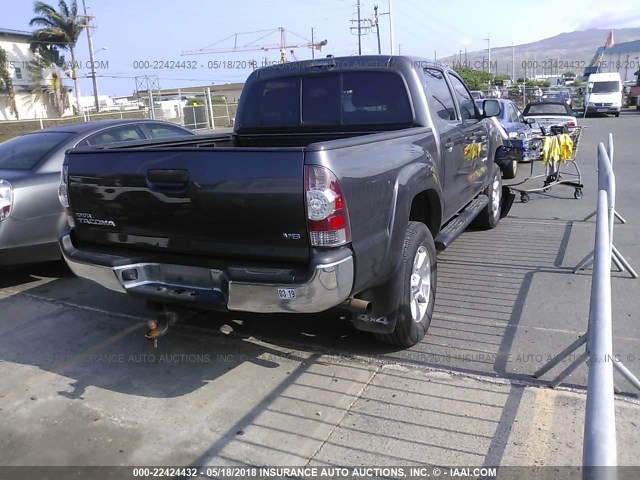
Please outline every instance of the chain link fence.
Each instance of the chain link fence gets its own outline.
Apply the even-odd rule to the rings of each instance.
[[[0,121],[0,142],[4,141],[19,135],[32,131],[60,125],[98,120],[117,119],[142,118],[146,119],[150,118],[150,114],[149,109],[145,108],[144,109],[115,111],[103,113],[85,113],[84,115],[63,117],[53,119],[47,118],[23,120],[14,120]]]

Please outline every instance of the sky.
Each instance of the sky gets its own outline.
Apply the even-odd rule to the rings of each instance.
[[[358,37],[349,30],[356,22],[358,0],[179,0],[86,0],[90,15],[94,16],[93,42],[98,79],[98,89],[101,94],[130,95],[137,87],[136,77],[147,76],[162,88],[242,82],[252,72],[251,63],[278,62],[280,53],[277,49],[181,56],[182,51],[207,48],[232,49],[236,33],[238,46],[276,44],[280,41],[278,27],[285,28],[287,43],[297,45],[309,43],[313,28],[315,41],[326,39],[328,43],[316,56],[358,54]],[[389,2],[391,5],[395,52],[431,58],[453,55],[466,48],[470,51],[507,46],[533,42],[565,32],[595,28],[611,29],[640,26],[640,10],[627,0],[616,2],[615,12],[601,0],[581,0],[577,2],[559,2],[555,0],[511,0],[507,2],[468,0],[360,0],[362,19],[373,18],[374,6],[378,5],[382,53],[390,53]],[[0,0],[0,28],[30,31],[29,21],[33,16],[33,0]],[[87,38],[84,32],[78,42],[79,75],[81,79],[81,95],[90,95],[92,91],[89,75]],[[365,29],[361,38],[363,54],[377,54],[377,37],[374,29]],[[311,49],[304,47],[293,49],[298,59],[311,58]],[[57,5],[57,0],[49,0],[50,5]]]

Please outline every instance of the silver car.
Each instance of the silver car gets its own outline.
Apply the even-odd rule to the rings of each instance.
[[[0,266],[59,260],[61,256],[57,240],[67,226],[64,213],[57,195],[61,169],[66,150],[78,146],[94,146],[128,141],[194,135],[192,131],[167,122],[139,119],[126,120],[110,120],[68,124],[32,132],[0,143]]]

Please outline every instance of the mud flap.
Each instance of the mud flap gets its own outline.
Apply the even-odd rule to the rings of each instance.
[[[396,323],[396,315],[383,316],[377,317],[366,314],[361,314],[355,315],[351,320],[354,327],[358,330],[380,334],[387,334],[394,331]]]
[[[502,200],[500,218],[503,218],[507,216],[515,200],[516,195],[511,190],[508,186],[502,186]]]

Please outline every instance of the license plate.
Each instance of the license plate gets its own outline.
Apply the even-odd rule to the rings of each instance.
[[[597,112],[606,112],[609,110],[606,108],[599,108],[598,107]]]
[[[278,295],[280,299],[288,299],[286,300],[295,299],[296,297],[296,293],[295,289],[278,289]]]

